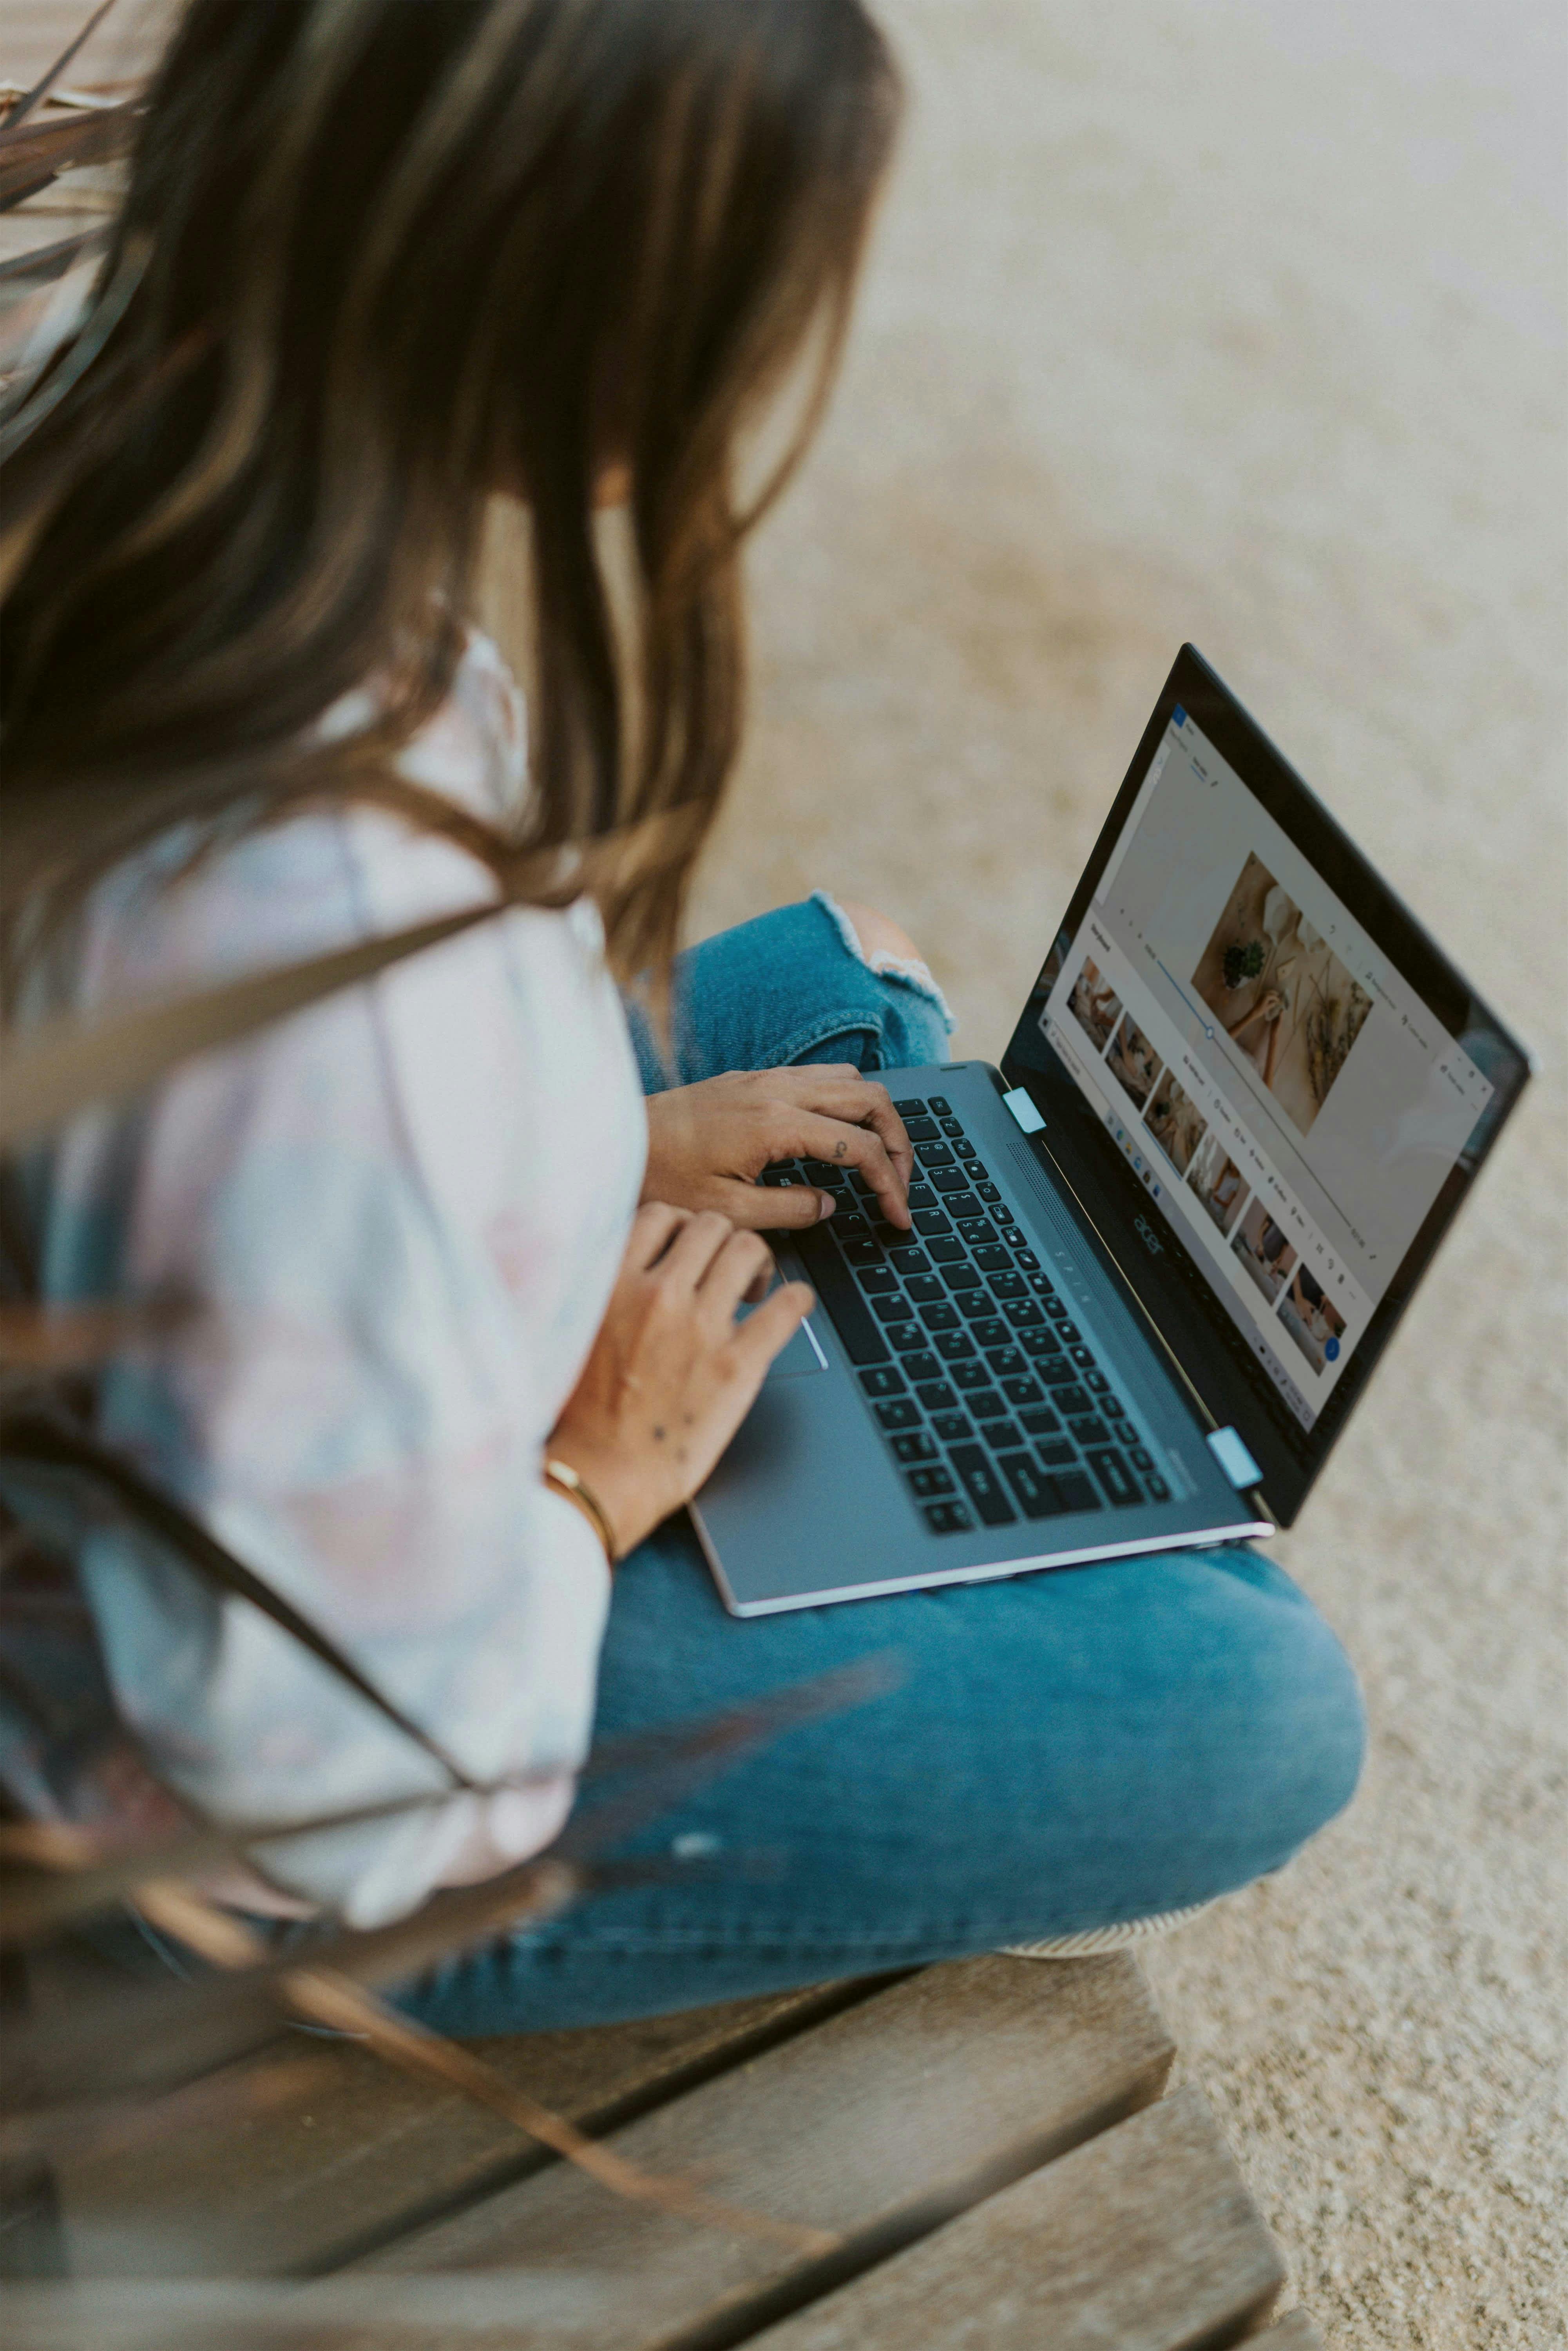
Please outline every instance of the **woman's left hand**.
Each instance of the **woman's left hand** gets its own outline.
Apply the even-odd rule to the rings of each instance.
[[[730,1073],[648,1098],[649,1153],[642,1198],[695,1211],[717,1210],[737,1225],[753,1229],[802,1228],[832,1212],[832,1194],[800,1185],[777,1188],[758,1186],[757,1178],[773,1162],[804,1156],[860,1170],[872,1186],[885,1218],[904,1229],[910,1226],[907,1195],[915,1155],[887,1090],[847,1064],[813,1064],[764,1071]]]

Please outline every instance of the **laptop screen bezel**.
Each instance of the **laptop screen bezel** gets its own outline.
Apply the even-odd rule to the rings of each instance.
[[[1291,1522],[1346,1424],[1448,1227],[1529,1081],[1530,1056],[1384,880],[1193,645],[1178,653],[1000,1065],[1009,1087],[1023,1086],[1045,1122],[1033,1145],[1068,1186],[1204,1408],[1218,1425],[1235,1425],[1257,1459],[1268,1509],[1281,1525]],[[1038,1027],[1040,1009],[1091,910],[1099,879],[1123,832],[1152,760],[1177,706],[1182,707],[1313,866],[1383,956],[1481,1066],[1495,1090],[1486,1114],[1434,1201],[1311,1429],[1297,1422],[1262,1364],[1249,1351],[1174,1220],[1154,1216],[1144,1185]]]

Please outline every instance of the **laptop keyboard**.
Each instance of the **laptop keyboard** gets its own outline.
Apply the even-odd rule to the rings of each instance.
[[[898,1101],[918,1165],[908,1196],[915,1230],[908,1235],[883,1221],[869,1184],[857,1171],[810,1159],[773,1165],[760,1179],[772,1187],[803,1183],[835,1195],[833,1218],[790,1238],[847,1353],[923,1521],[937,1535],[1166,1499],[1169,1492],[1136,1424],[1056,1290],[946,1097]]]

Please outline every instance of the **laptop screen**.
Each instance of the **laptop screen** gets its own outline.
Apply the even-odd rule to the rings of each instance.
[[[1432,971],[1433,949],[1207,669],[1189,653],[1178,664],[1014,1041],[1012,1057],[1066,1075],[1144,1196],[1144,1232],[1172,1233],[1282,1409],[1302,1433],[1316,1430],[1458,1172],[1473,1164],[1500,1113],[1499,1083],[1513,1097],[1526,1074],[1522,1057],[1447,967]]]

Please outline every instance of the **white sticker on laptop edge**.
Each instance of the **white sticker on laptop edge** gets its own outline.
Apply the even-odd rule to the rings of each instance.
[[[1020,1129],[1027,1134],[1038,1132],[1044,1128],[1046,1122],[1026,1089],[1019,1087],[1008,1092],[1002,1098],[1005,1106],[1009,1109]]]
[[[1230,1482],[1239,1491],[1259,1486],[1261,1482],[1261,1470],[1234,1426],[1228,1426],[1209,1433],[1207,1442]]]

